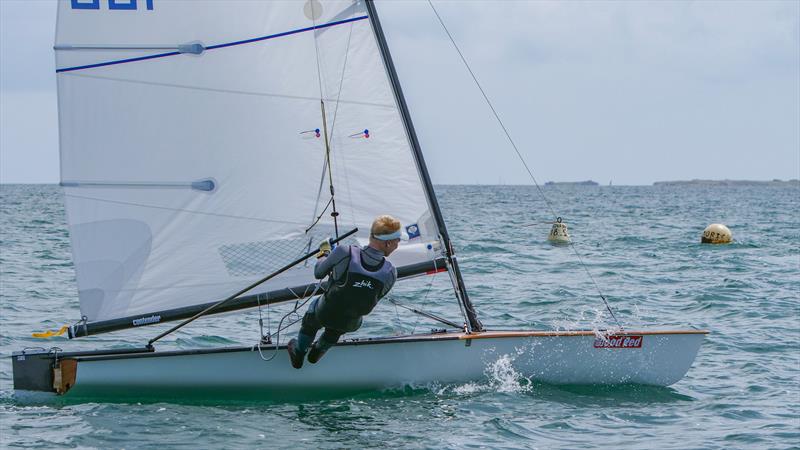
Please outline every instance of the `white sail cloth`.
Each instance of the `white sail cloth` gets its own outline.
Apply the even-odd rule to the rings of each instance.
[[[425,249],[440,238],[364,4],[350,1],[284,1],[60,0],[56,38],[62,175],[82,312],[90,322],[133,316],[220,300],[306,252],[333,233],[329,192],[320,99],[324,99],[339,228],[343,232],[357,226],[362,242],[375,215],[392,214],[408,227],[409,239],[397,254],[396,265],[428,261],[437,255]],[[275,279],[261,291],[312,282],[309,267],[299,267]],[[321,213],[319,223],[306,232]]]

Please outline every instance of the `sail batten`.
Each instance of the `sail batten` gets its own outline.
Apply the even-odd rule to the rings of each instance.
[[[82,66],[61,68],[56,70],[57,73],[69,72],[107,66],[134,62],[179,55],[186,53],[199,54],[205,51],[213,50],[254,43],[287,36],[344,24],[369,18],[366,16],[352,18],[274,34],[208,46],[196,47],[203,44],[179,44],[174,46],[109,44],[105,45],[83,45],[61,44],[54,46],[54,50],[64,51],[87,50],[142,50],[165,49],[174,49],[175,51],[144,56],[103,62]]]
[[[63,181],[59,184],[63,187],[105,187],[128,188],[185,188],[203,191],[213,191],[216,186],[212,179],[189,182],[167,182],[163,181],[159,182],[129,181],[107,182],[99,181],[77,181],[73,180],[67,181]]]

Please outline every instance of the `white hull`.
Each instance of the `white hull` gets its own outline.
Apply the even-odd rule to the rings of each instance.
[[[554,384],[634,384],[668,386],[680,380],[692,365],[706,331],[628,331],[621,335],[628,341],[615,341],[619,348],[602,348],[605,344],[592,332],[522,332],[487,332],[470,335],[454,333],[367,340],[345,341],[332,349],[316,364],[305,363],[300,371],[291,367],[284,346],[275,352],[273,347],[257,350],[246,348],[150,353],[110,356],[77,357],[77,369],[74,384],[66,393],[66,397],[105,395],[140,397],[187,394],[210,395],[216,392],[239,392],[234,397],[279,397],[301,392],[309,394],[362,391],[486,380],[499,364],[532,381]]]

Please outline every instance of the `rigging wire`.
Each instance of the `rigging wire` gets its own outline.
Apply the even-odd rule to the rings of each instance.
[[[439,272],[437,264],[435,259],[433,260],[434,266],[434,273],[433,273],[429,284],[425,294],[422,300],[421,304],[424,305],[427,303],[427,300],[431,291],[435,280]],[[412,334],[415,334],[416,328],[419,324],[420,317],[418,316],[416,321],[412,329]],[[458,301],[459,305],[462,303]],[[467,320],[466,316],[464,320]]]
[[[331,198],[326,205],[322,212],[317,216],[315,220],[305,231],[305,233],[307,233],[316,225],[327,210],[330,205],[331,205],[333,198]]]
[[[390,298],[389,300],[395,307],[399,307],[405,309],[414,313],[420,316],[426,317],[434,320],[459,330],[463,328],[456,323],[427,312],[410,307],[398,302],[395,300]]]
[[[351,42],[353,28],[353,24],[351,22],[349,29],[347,43],[345,48],[344,57],[337,95],[331,128],[331,140],[335,139],[334,131],[343,88],[343,83],[345,75]],[[352,190],[350,187],[348,169],[347,171],[348,164],[339,164],[343,171],[344,175],[344,180],[346,188],[346,192],[348,197],[350,210],[350,216],[352,221],[351,225],[355,228],[355,218],[356,216],[353,210]],[[334,153],[334,158],[340,162],[340,152]],[[351,18],[355,16],[355,9],[353,9],[353,13]]]
[[[412,328],[411,334],[414,334],[417,326],[419,325],[420,317],[428,317],[459,329],[463,328],[448,320],[437,317],[423,311],[408,307],[394,300],[391,295],[386,297],[388,301],[394,305],[397,321],[399,324],[399,313],[397,310],[398,306],[417,314],[416,320]],[[427,302],[427,300],[431,291],[437,275],[439,271],[437,267],[436,260],[434,260],[434,271],[432,275],[426,291],[420,304],[424,306]]]
[[[336,209],[333,196],[332,176],[330,173],[330,151],[328,146],[333,146],[334,132],[338,115],[338,110],[340,105],[344,78],[348,60],[353,28],[352,23],[348,30],[348,34],[347,43],[345,47],[344,57],[335,104],[330,132],[330,142],[328,142],[327,126],[323,126],[326,132],[326,148],[329,150],[326,153],[326,158],[323,162],[322,175],[321,175],[316,204],[318,204],[326,172],[328,173],[331,181],[331,197],[323,211],[306,230],[306,234],[318,223],[328,206],[333,203],[335,216],[333,213],[335,229],[337,226],[337,218],[339,214]],[[349,180],[346,164],[340,164],[344,172],[344,176],[351,212],[350,217],[354,219],[355,215],[352,210],[352,191],[349,187]],[[321,70],[319,58],[319,50],[316,39],[316,33],[314,33],[315,49],[317,60],[317,65],[320,97],[321,101],[323,97],[321,82]],[[312,20],[315,24],[316,19],[312,10]],[[324,110],[324,102],[323,105],[323,121],[325,121]],[[332,154],[336,160],[338,153]],[[354,9],[351,18],[355,16],[355,11]]]
[[[436,17],[472,78],[498,123],[526,170],[554,218],[558,217],[552,205],[549,200],[545,195],[527,163],[500,117],[457,44],[433,4],[431,0],[427,0]],[[570,246],[577,257],[581,265],[598,292],[606,307],[611,316],[622,330],[622,325],[615,315],[598,284],[588,269],[573,242],[569,241]]]
[[[345,48],[344,59],[342,66],[341,76],[339,82],[339,88],[337,93],[336,104],[332,120],[331,129],[331,134],[333,137],[333,132],[335,128],[342,90],[343,86],[343,82],[348,59],[353,27],[351,22],[349,30],[348,38],[347,43]]]
[[[260,342],[264,342],[266,336],[263,331],[263,320],[261,308],[261,304],[260,297],[257,297],[257,303],[259,330],[260,338]],[[268,317],[268,335],[271,326],[271,322]],[[268,312],[269,310],[269,303],[267,303]],[[268,295],[267,298],[268,301]]]
[[[460,301],[459,288],[456,280],[453,274],[453,270],[449,269],[445,272],[447,272],[451,282],[454,292],[456,300],[462,315],[465,321],[464,326],[465,331],[469,330],[468,329],[467,325],[469,322],[469,318],[466,311],[465,307],[462,301]],[[448,262],[449,265],[449,259]]]
[[[336,209],[335,196],[332,173],[332,169],[330,161],[330,156],[331,152],[327,127],[327,123],[324,100],[320,99],[324,133],[325,144],[326,148],[326,156],[329,181],[329,188],[331,197],[330,199],[332,207],[331,215],[334,221],[335,238],[339,238],[338,223],[338,216],[339,214]]]
[[[317,20],[317,12],[315,8],[315,1],[309,1],[309,5],[311,10],[310,14],[313,26],[313,33],[311,33],[314,42],[316,61],[318,80],[319,97],[322,102],[323,97],[322,80],[320,62],[319,52],[319,48],[317,40]]]
[[[308,293],[308,286],[301,296],[288,288],[291,293],[296,296],[296,301],[294,307],[280,319],[276,332],[266,335],[263,334],[263,325],[262,328],[261,337],[256,345],[260,358],[264,361],[268,362],[272,360],[277,356],[280,343],[280,333],[300,321],[303,318],[296,312],[312,299],[320,289],[321,284],[317,283],[310,295],[306,296]],[[266,358],[262,350],[262,345],[267,345],[272,344],[272,337],[275,337],[275,341],[272,355]],[[296,314],[297,318],[284,326],[283,323],[291,314]],[[259,303],[259,317],[261,313]],[[299,301],[305,297],[302,302]]]
[[[325,179],[325,175],[327,171],[327,160],[323,159],[323,165],[318,187],[317,192],[317,196],[315,200],[314,207],[314,212],[312,215],[312,217],[316,216],[320,200]],[[324,209],[323,211],[312,224],[306,229],[306,233],[312,229],[318,222],[324,212]],[[328,205],[330,202],[330,198],[328,203],[325,208],[326,210]]]
[[[330,159],[330,155],[331,151],[329,137],[327,126],[327,121],[322,85],[322,73],[320,63],[320,56],[319,47],[317,39],[317,32],[315,31],[312,35],[314,43],[318,81],[319,94],[325,144],[326,152],[326,163],[328,171],[329,183],[329,187],[331,198],[332,210],[331,215],[334,221],[334,226],[335,236],[337,239],[339,235],[338,226],[338,213],[336,209],[335,196]],[[311,9],[311,18],[315,30],[317,25],[316,19],[315,2],[309,2]]]

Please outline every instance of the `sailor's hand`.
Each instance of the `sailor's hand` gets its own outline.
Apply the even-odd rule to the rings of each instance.
[[[327,257],[330,253],[332,249],[331,242],[330,244],[330,239],[326,239],[321,243],[319,247],[319,251],[316,256],[318,258]]]

